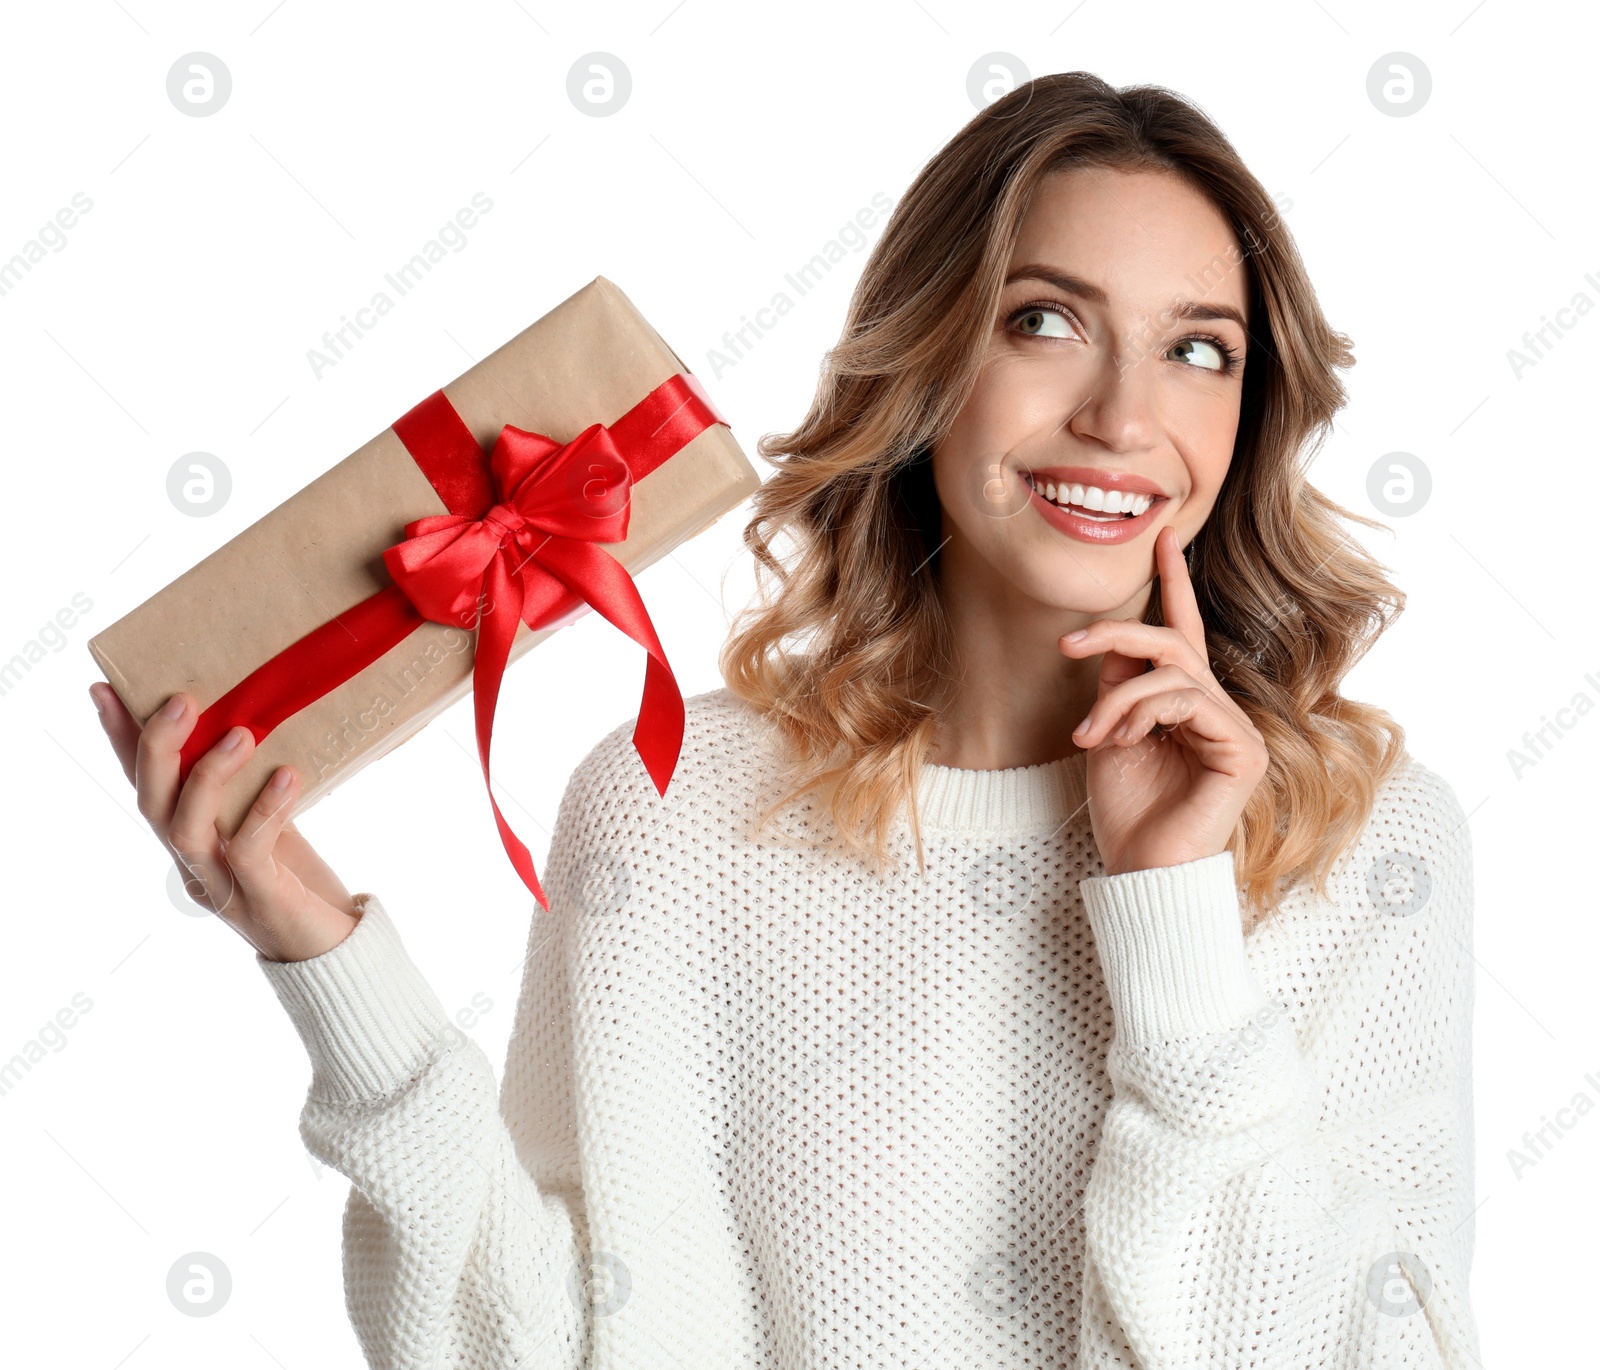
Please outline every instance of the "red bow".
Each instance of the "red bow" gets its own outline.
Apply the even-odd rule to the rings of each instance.
[[[542,907],[549,909],[529,853],[505,821],[490,787],[490,738],[499,689],[519,619],[533,628],[549,627],[552,612],[570,589],[648,651],[649,661],[634,742],[659,793],[664,794],[678,759],[684,728],[684,701],[639,593],[625,568],[596,543],[621,543],[628,536],[630,471],[608,428],[596,422],[564,446],[541,434],[504,425],[493,450],[489,472],[494,502],[479,518],[450,514],[425,517],[406,524],[406,539],[382,553],[392,579],[421,615],[434,622],[478,629],[474,666],[475,719],[480,760],[502,843],[517,870]]]

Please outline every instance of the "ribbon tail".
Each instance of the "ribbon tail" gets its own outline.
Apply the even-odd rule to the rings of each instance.
[[[552,538],[539,547],[538,562],[583,596],[599,612],[649,653],[640,710],[633,735],[633,743],[660,795],[664,796],[680,755],[685,725],[685,702],[636,586],[625,568],[597,544],[573,539]]]
[[[548,911],[549,905],[536,874],[531,854],[506,821],[495,799],[490,782],[490,747],[494,718],[500,687],[519,620],[517,609],[521,598],[513,595],[512,578],[503,555],[496,555],[487,569],[488,604],[479,617],[474,666],[474,700],[476,733],[484,780],[503,847],[522,880],[542,908]]]

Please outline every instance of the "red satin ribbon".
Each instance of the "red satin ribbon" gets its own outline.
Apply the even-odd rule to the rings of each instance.
[[[650,654],[633,742],[660,794],[664,795],[680,753],[684,726],[684,702],[646,610],[627,569],[596,543],[626,540],[632,486],[712,424],[726,423],[695,376],[681,372],[665,381],[609,428],[596,422],[565,444],[505,424],[485,465],[482,449],[441,389],[420,403],[392,426],[451,512],[407,523],[405,539],[382,554],[394,583],[312,631],[270,659],[203,711],[180,756],[180,783],[200,756],[234,725],[249,726],[258,743],[281,722],[376,660],[427,620],[477,630],[474,670],[476,732],[484,780],[504,849],[541,907],[549,908],[529,853],[503,817],[490,787],[490,741],[500,686],[519,619],[535,630],[563,623],[592,606]]]

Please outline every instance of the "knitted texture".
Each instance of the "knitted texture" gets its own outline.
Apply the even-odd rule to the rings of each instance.
[[[756,807],[778,796],[775,730],[726,688],[687,699],[685,748],[664,798],[633,751],[630,718],[579,763],[561,800],[545,873],[549,912],[535,908],[502,1087],[485,1053],[451,1024],[375,894],[343,944],[307,962],[258,962],[306,1045],[313,1072],[299,1127],[309,1151],[352,1181],[343,1230],[347,1309],[369,1365],[405,1370],[569,1368],[1165,1367],[1471,1367],[1479,1355],[1467,1284],[1473,1239],[1471,849],[1464,813],[1445,780],[1412,759],[1385,785],[1368,826],[1322,892],[1296,887],[1275,917],[1244,938],[1231,854],[1106,877],[1088,824],[1084,756],[995,772],[926,766],[918,790],[926,869],[919,869],[905,811],[896,816],[888,875],[830,845],[826,803],[805,797],[755,835]]]

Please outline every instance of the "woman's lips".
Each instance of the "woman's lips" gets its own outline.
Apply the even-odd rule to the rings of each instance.
[[[1048,499],[1024,479],[1030,490],[1030,501],[1050,524],[1067,535],[1080,541],[1099,544],[1114,544],[1128,541],[1139,536],[1151,526],[1158,512],[1167,502],[1166,497],[1153,497],[1149,507],[1141,514],[1130,517],[1123,516],[1112,519],[1096,519],[1076,514]]]

